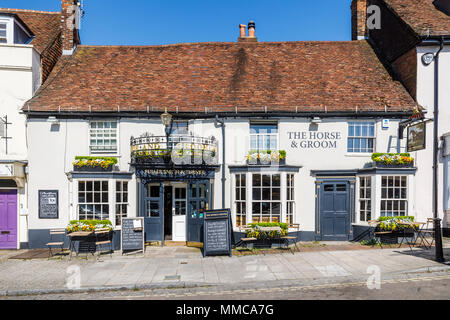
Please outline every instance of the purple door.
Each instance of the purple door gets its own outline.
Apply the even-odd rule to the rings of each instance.
[[[17,190],[0,190],[0,249],[17,249]]]

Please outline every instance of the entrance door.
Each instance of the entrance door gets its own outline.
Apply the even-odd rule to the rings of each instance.
[[[188,184],[188,209],[187,224],[188,222],[187,237],[188,245],[195,246],[202,246],[203,238],[203,231],[204,211],[209,209],[209,181],[202,181]]]
[[[17,190],[0,190],[0,249],[17,249]]]
[[[186,222],[187,200],[187,190],[186,186],[174,186],[173,209],[172,229],[173,241],[186,241]]]
[[[143,203],[145,222],[145,241],[151,242],[152,241],[160,241],[163,243],[164,239],[163,228],[164,217],[163,208],[163,198],[164,188],[162,184],[154,185],[147,184],[143,190],[143,197],[144,205]]]
[[[165,240],[173,240],[172,237],[173,230],[172,221],[173,221],[172,217],[173,213],[172,214],[173,196],[173,190],[172,186],[165,186],[164,189],[164,236]]]
[[[350,185],[348,181],[324,181],[321,186],[320,193],[320,227],[322,240],[349,240],[350,220]]]

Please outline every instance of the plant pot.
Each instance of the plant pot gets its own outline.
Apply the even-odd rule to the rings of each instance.
[[[378,168],[413,168],[414,166],[414,162],[406,164],[387,164],[383,162],[373,162],[373,167]]]
[[[88,166],[78,167],[74,166],[74,171],[77,172],[112,172],[113,170],[113,166],[110,166],[107,168],[106,169],[102,167],[92,167]]]
[[[257,160],[247,160],[247,164],[250,165],[272,165],[276,166],[285,165],[286,163],[286,159],[281,159],[278,161],[262,161],[259,159],[255,159]]]

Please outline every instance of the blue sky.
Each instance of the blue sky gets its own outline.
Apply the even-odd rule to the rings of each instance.
[[[83,44],[96,45],[150,45],[189,42],[235,42],[239,34],[238,24],[246,24],[253,19],[256,23],[256,34],[260,41],[264,41],[351,40],[351,19],[350,8],[351,0],[239,0],[129,0],[123,1],[113,0],[84,0],[85,16],[82,23],[81,35]],[[60,11],[60,0],[0,0],[0,7],[53,11]]]

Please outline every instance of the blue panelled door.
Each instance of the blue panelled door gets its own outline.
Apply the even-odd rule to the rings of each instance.
[[[204,211],[208,210],[209,202],[209,191],[210,185],[209,181],[199,181],[201,182],[189,183],[188,186],[188,196],[187,201],[188,201],[187,224],[187,239],[188,245],[194,245],[203,242],[203,231]]]
[[[350,231],[350,183],[347,181],[323,181],[320,190],[320,232],[322,240],[348,240]]]
[[[152,185],[148,184],[144,186],[143,191],[143,206],[144,212],[143,212],[145,224],[145,241],[149,242],[154,241],[162,241],[162,245],[164,240],[163,227],[164,220],[163,201],[163,192],[164,188],[162,183],[157,185]]]

